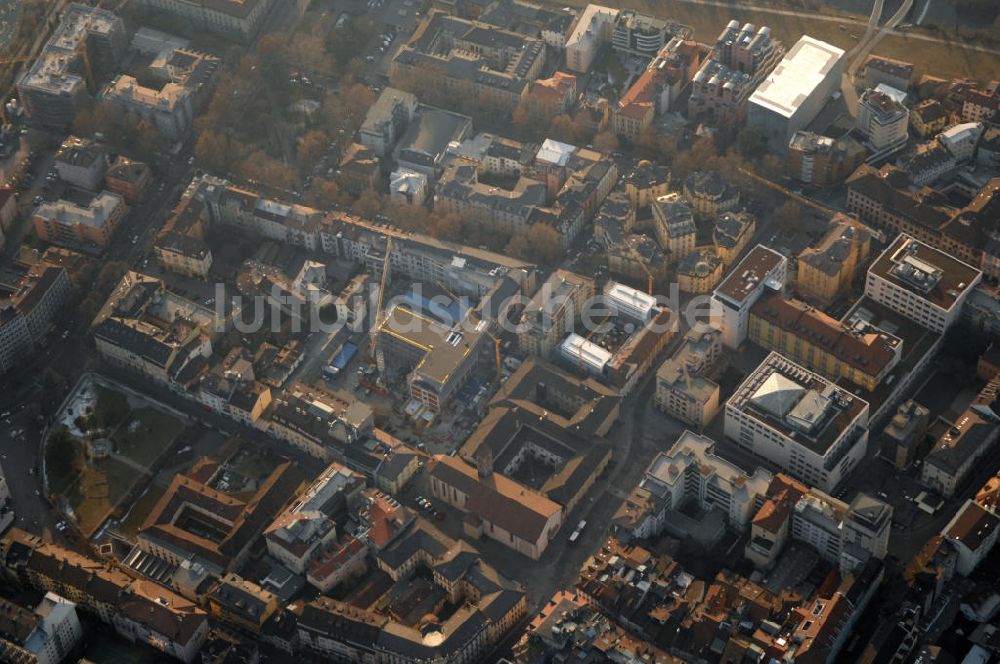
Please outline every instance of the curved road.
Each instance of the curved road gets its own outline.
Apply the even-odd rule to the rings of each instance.
[[[856,76],[858,70],[880,40],[895,29],[907,16],[913,5],[913,0],[905,0],[897,11],[876,31],[884,6],[884,0],[875,0],[865,33],[858,43],[844,56],[851,60],[842,79],[841,89],[844,100],[851,115],[856,117],[858,112],[858,98],[856,86]]]

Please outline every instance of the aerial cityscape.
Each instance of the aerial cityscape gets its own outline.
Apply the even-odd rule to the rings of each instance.
[[[995,0],[412,0],[0,0],[0,662],[14,664],[343,662],[357,664],[986,664],[1000,660],[1000,3]]]

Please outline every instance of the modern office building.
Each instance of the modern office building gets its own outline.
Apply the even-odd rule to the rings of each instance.
[[[620,283],[612,281],[608,283],[605,289],[605,301],[614,314],[644,324],[651,320],[660,311],[655,297],[646,293]]]
[[[935,332],[944,333],[959,317],[965,300],[982,278],[981,271],[943,252],[902,233],[875,261],[869,269],[865,286],[865,294],[874,300]]]
[[[559,346],[559,354],[562,360],[569,365],[591,375],[599,377],[604,375],[607,367],[613,356],[611,352],[575,333],[570,333]]]
[[[783,153],[795,132],[806,127],[816,116],[833,93],[838,90],[842,79],[844,50],[808,36],[803,36],[788,52],[774,70],[760,85],[751,96],[748,103],[747,126],[759,130],[764,136],[771,150]]]
[[[721,331],[723,344],[730,348],[738,348],[747,336],[750,311],[753,306],[767,290],[779,291],[784,288],[787,275],[787,259],[777,252],[762,245],[758,245],[752,249],[712,294],[712,325]]]
[[[460,322],[450,327],[425,317],[402,305],[397,305],[389,312],[379,331],[377,341],[377,355],[380,370],[392,376],[403,377],[408,383],[410,397],[429,411],[431,417],[445,408],[451,398],[467,381],[480,358],[480,351],[487,336],[480,326],[486,325],[481,323],[474,329],[468,329]]]
[[[867,445],[869,406],[868,402],[773,351],[743,382],[725,405],[725,435],[743,449],[766,460],[799,480],[828,492],[834,490],[864,456]]]

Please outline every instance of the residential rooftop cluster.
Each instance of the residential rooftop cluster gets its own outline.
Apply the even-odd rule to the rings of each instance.
[[[933,6],[881,21],[826,15],[824,39],[792,32],[780,11],[764,26],[733,13],[704,36],[662,7],[565,7],[524,0],[374,0],[323,5],[265,0],[141,0],[127,8],[71,3],[47,13],[30,45],[16,34],[19,67],[0,134],[0,661],[99,661],[109,639],[125,658],[209,663],[311,660],[405,664],[592,662],[987,662],[1000,656],[1000,533],[1000,83],[937,77],[923,54],[912,63],[880,56],[885,39],[938,39],[913,28]]]

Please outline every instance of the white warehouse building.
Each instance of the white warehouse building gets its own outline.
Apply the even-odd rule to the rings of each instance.
[[[774,70],[755,91],[748,101],[747,126],[761,131],[773,151],[784,152],[795,132],[806,127],[819,113],[833,93],[838,90],[842,79],[844,50],[806,35],[801,38],[788,52]]]

